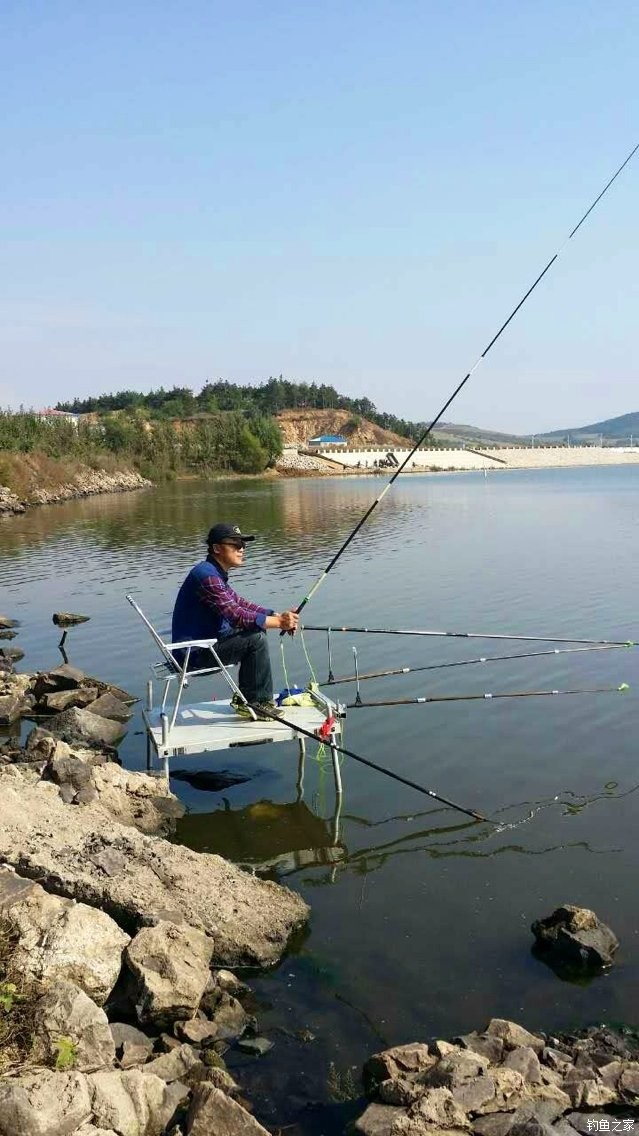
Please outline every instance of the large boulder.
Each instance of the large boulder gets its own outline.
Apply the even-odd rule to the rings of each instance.
[[[531,927],[539,948],[557,962],[585,971],[612,966],[613,957],[619,945],[618,940],[610,928],[599,919],[593,911],[568,904],[559,907],[548,916],[534,922]]]
[[[171,831],[174,820],[184,815],[185,808],[172,792],[163,778],[152,778],[144,774],[126,771],[113,761],[94,768],[91,781],[96,791],[98,803],[121,824],[133,826],[145,833],[159,833]]]
[[[6,870],[0,870],[0,914],[9,921],[17,933],[13,962],[17,970],[46,986],[67,979],[75,983],[99,1005],[104,1003],[114,986],[120,973],[123,951],[130,939],[106,913],[95,908],[47,893],[40,885],[21,878]]]
[[[80,707],[72,707],[41,723],[43,729],[72,745],[76,744],[103,747],[115,747],[125,732],[121,723],[100,716]]]
[[[195,1090],[189,1111],[186,1131],[188,1136],[243,1136],[269,1136],[268,1132],[239,1104],[216,1086],[207,1082],[202,1082]]]
[[[178,1082],[168,1085],[158,1077],[141,1069],[130,1069],[125,1071],[110,1071],[91,1074],[87,1079],[91,1095],[92,1119],[95,1124],[107,1129],[112,1129],[122,1136],[160,1136],[166,1129],[180,1103],[188,1097],[188,1089]]]
[[[209,978],[209,967],[213,951],[213,941],[203,933],[185,925],[179,926],[167,921],[160,921],[155,926],[143,928],[128,945],[125,957],[136,983],[136,1010],[139,1021],[163,1026],[192,1017],[198,1007]]]
[[[102,908],[123,925],[134,929],[158,919],[189,924],[214,939],[213,963],[220,966],[267,965],[277,962],[286,948],[290,935],[305,924],[309,908],[297,894],[275,883],[259,879],[215,855],[199,853],[157,837],[150,837],[119,823],[98,803],[74,809],[64,804],[55,785],[43,780],[31,785],[18,776],[12,766],[0,767],[0,861],[11,865],[22,874],[43,880],[62,894]]]
[[[92,1111],[91,1096],[86,1076],[76,1072],[56,1072],[45,1070],[13,1078],[0,1078],[0,1136],[71,1136],[83,1122],[90,1120]]]
[[[38,1002],[35,1015],[35,1030],[44,1039],[49,1054],[55,1055],[57,1045],[61,1039],[67,1039],[73,1047],[75,1069],[89,1073],[105,1066],[113,1066],[115,1059],[115,1045],[106,1014],[84,991],[73,982],[63,978],[56,981]]]

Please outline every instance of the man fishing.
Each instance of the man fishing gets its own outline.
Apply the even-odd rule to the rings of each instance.
[[[172,619],[172,642],[196,639],[217,638],[216,653],[224,664],[240,663],[238,686],[247,702],[234,695],[232,704],[239,715],[249,718],[248,702],[260,720],[284,713],[273,701],[273,684],[269,652],[265,632],[268,628],[295,633],[299,617],[295,611],[276,612],[240,597],[228,584],[228,575],[231,570],[243,566],[246,543],[255,540],[254,535],[244,535],[238,526],[219,522],[211,528],[207,536],[208,556],[189,572],[178,593]],[[192,650],[189,667],[195,671],[213,665],[213,660],[206,648]]]

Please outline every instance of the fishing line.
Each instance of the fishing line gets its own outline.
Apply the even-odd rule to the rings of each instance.
[[[430,424],[419,437],[411,450],[393,474],[380,494],[375,499],[357,523],[311,588],[295,609],[298,615],[317,591],[337,562],[407,465],[417,450],[424,442],[484,359],[556,261],[591,213],[639,149],[639,143],[637,143],[588,208],[563,243],[553,255],[496,332],[469,370],[454,390]],[[288,634],[282,630],[281,635]]]
[[[379,678],[452,668],[486,663],[496,661],[503,661],[563,655],[567,654],[618,649],[617,644],[607,644],[603,645],[568,648],[555,648],[547,651],[525,652],[496,656],[486,656],[465,660],[411,667],[404,667],[329,678],[323,685],[336,685],[355,681],[359,682]]]

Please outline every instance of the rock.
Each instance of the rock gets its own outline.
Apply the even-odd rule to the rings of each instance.
[[[609,927],[599,920],[595,913],[590,910],[567,904],[556,909],[551,915],[533,923],[531,929],[540,947],[556,959],[570,966],[584,970],[610,966],[619,944],[616,937]]]
[[[89,621],[90,617],[84,615],[67,612],[57,612],[53,614],[52,619],[54,625],[64,628],[77,625]]]
[[[439,1039],[434,1041],[430,1047],[431,1052],[438,1058],[440,1059],[456,1053],[460,1051],[460,1046],[451,1043],[444,1040]]]
[[[45,1039],[49,1053],[55,1053],[55,1044],[61,1038],[68,1038],[75,1048],[75,1059],[74,1068],[83,1072],[89,1072],[105,1066],[113,1066],[115,1059],[115,1048],[106,1013],[73,982],[63,978],[58,980],[37,1003],[35,1029]]]
[[[250,987],[230,971],[225,969],[219,969],[212,975],[212,979],[216,987],[231,995],[240,1001],[246,997],[252,997],[252,992]]]
[[[128,722],[133,713],[129,706],[109,692],[105,692],[85,708],[92,713],[117,722],[124,723]]]
[[[169,1052],[161,1055],[148,1063],[145,1068],[145,1072],[152,1073],[167,1083],[178,1081],[189,1083],[201,1079],[204,1071],[204,1065],[195,1050],[189,1044],[183,1044]]]
[[[235,1101],[214,1085],[203,1081],[195,1090],[189,1111],[186,1129],[187,1136],[243,1136],[269,1136],[268,1132],[247,1112]]]
[[[474,1053],[460,1051],[443,1058],[434,1066],[421,1075],[420,1079],[425,1084],[435,1087],[445,1087],[452,1090],[473,1080],[484,1073],[489,1064],[488,1059]]]
[[[526,1082],[538,1084],[542,1082],[541,1072],[540,1063],[536,1053],[531,1047],[525,1046],[509,1052],[504,1060],[503,1065],[506,1068],[514,1069],[522,1075]]]
[[[81,691],[74,689],[62,690],[43,694],[38,704],[43,713],[59,713],[67,709],[72,706],[78,705],[78,699]]]
[[[93,1124],[86,1124],[81,1127],[73,1136],[120,1136],[112,1129],[97,1128]]]
[[[450,1129],[462,1132],[467,1131],[470,1125],[465,1112],[455,1101],[450,1090],[444,1087],[429,1088],[408,1111],[408,1118],[416,1127],[412,1130],[419,1131],[417,1125],[422,1126],[423,1130],[427,1132],[429,1126],[437,1130],[442,1129]],[[412,1131],[408,1126],[407,1131]]]
[[[44,693],[74,689],[82,685],[85,679],[85,673],[67,663],[66,663],[49,671],[40,673],[36,678],[34,685],[34,692],[38,700]]]
[[[494,1096],[476,1110],[481,1113],[488,1113],[514,1110],[527,1101],[531,1094],[530,1090],[520,1073],[514,1070],[500,1067],[491,1069],[490,1077],[494,1084],[495,1091]]]
[[[8,694],[0,695],[0,725],[7,725],[17,720],[21,717],[23,698],[21,694],[16,693],[14,694]]]
[[[0,628],[5,629],[10,629],[15,627],[19,625],[17,620],[15,620],[5,615],[0,615]]]
[[[149,1056],[149,1050],[146,1045],[138,1044],[131,1042],[124,1042],[119,1060],[119,1067],[124,1070],[131,1068],[138,1067],[147,1063]]]
[[[507,1136],[513,1123],[514,1113],[503,1113],[502,1112],[475,1117],[472,1122],[472,1133],[476,1136]]]
[[[87,710],[76,707],[72,707],[51,718],[42,723],[42,728],[72,745],[76,744],[103,747],[108,746],[115,747],[122,737],[124,732],[121,723],[94,714]]]
[[[0,647],[0,656],[12,664],[19,661],[24,658],[25,653],[21,648],[15,647]]]
[[[160,921],[155,926],[143,928],[129,944],[125,953],[126,963],[137,981],[136,1010],[139,1021],[165,1025],[192,1016],[198,1007],[209,978],[209,966],[213,950],[213,943],[204,933],[184,925],[179,926],[167,921]]]
[[[390,1136],[396,1120],[405,1116],[404,1108],[388,1106],[374,1102],[369,1104],[365,1111],[355,1122],[353,1130],[358,1136]]]
[[[60,785],[71,785],[76,792],[92,783],[92,767],[69,752],[68,756],[55,754],[49,763],[48,770],[53,781]]]
[[[435,1065],[437,1058],[430,1054],[428,1045],[420,1043],[413,1043],[394,1047],[373,1055],[367,1060],[363,1068],[363,1081],[367,1092],[372,1091],[377,1084],[388,1079],[394,1079],[405,1073],[416,1073],[426,1070]]]
[[[501,1037],[477,1033],[474,1031],[466,1035],[462,1035],[458,1040],[465,1047],[487,1058],[491,1064],[499,1064],[502,1060],[504,1049],[504,1043]]]
[[[82,1073],[42,1071],[13,1078],[0,1078],[0,1136],[70,1136],[82,1124],[91,1118],[91,1098],[87,1077]]]
[[[130,825],[146,833],[169,832],[173,827],[173,821],[184,815],[185,808],[173,794],[164,779],[152,778],[142,773],[130,772],[123,769],[116,763],[110,761],[93,770],[91,779],[101,806],[121,824]]]
[[[243,1052],[255,1056],[261,1057],[274,1048],[274,1043],[263,1037],[256,1037],[252,1038],[243,1038],[238,1041],[238,1048]]]
[[[119,1058],[123,1051],[125,1045],[134,1046],[139,1049],[144,1049],[148,1058],[154,1049],[154,1039],[148,1036],[136,1027],[124,1022],[112,1022],[110,1027],[116,1054]]]
[[[602,1120],[610,1124],[610,1116],[602,1112],[592,1113],[593,1112],[585,1113],[570,1112],[564,1119],[575,1130],[585,1136],[593,1136],[593,1133],[599,1132],[599,1126]]]
[[[621,1074],[619,1079],[618,1086],[624,1100],[630,1102],[639,1102],[639,1063],[633,1062],[627,1066]]]
[[[123,1136],[160,1136],[172,1118],[179,1103],[189,1095],[186,1086],[175,1085],[167,1086],[160,1078],[147,1073],[145,1069],[131,1069],[124,1071],[100,1072],[92,1074],[87,1078],[92,1096],[93,1122],[106,1128],[111,1128]]]
[[[551,1047],[545,1047],[542,1053],[542,1061],[552,1069],[563,1074],[572,1063],[572,1059],[571,1055]]]
[[[105,1001],[115,984],[121,968],[121,956],[129,938],[108,915],[97,909],[49,894],[39,885],[21,878],[6,870],[0,870],[0,913],[11,922],[19,937],[14,952],[14,963],[19,971],[47,985],[62,979],[68,979],[75,983],[99,1005]]]
[[[385,1104],[397,1106],[408,1107],[414,1103],[424,1092],[423,1086],[417,1085],[412,1077],[401,1077],[382,1081],[377,1088],[377,1094],[380,1100]]]
[[[233,1039],[239,1037],[245,1030],[248,1020],[248,1016],[239,1001],[230,994],[222,992],[211,1014],[211,1023],[216,1029],[216,1038],[227,1039]]]
[[[495,1083],[490,1075],[486,1076],[479,1076],[474,1080],[459,1085],[452,1090],[455,1102],[467,1113],[477,1113],[495,1097]]]
[[[17,637],[17,632],[13,630],[0,628],[0,640],[10,641]]]
[[[530,1047],[536,1053],[541,1053],[545,1045],[544,1039],[531,1033],[516,1023],[502,1019],[492,1018],[484,1032],[490,1036],[497,1037],[503,1041],[506,1049],[514,1049],[518,1047]]]
[[[198,1017],[183,1021],[179,1021],[175,1023],[174,1029],[178,1038],[191,1044],[197,1046],[205,1046],[209,1044],[213,1044],[218,1038],[218,1033],[217,1028],[214,1023],[203,1017]]]
[[[0,859],[22,873],[50,882],[57,892],[101,907],[125,926],[136,927],[157,919],[186,923],[206,933],[214,940],[214,962],[222,966],[269,965],[279,960],[291,934],[305,923],[309,908],[299,896],[283,886],[261,880],[214,855],[196,852],[157,837],[150,837],[118,823],[97,803],[73,810],[60,800],[57,787],[46,780],[31,786],[11,775],[11,766],[0,767]],[[110,877],[93,860],[107,848],[123,856],[123,869]]]
[[[234,1096],[240,1092],[240,1087],[226,1070],[218,1067],[207,1068],[206,1075],[207,1084],[208,1083],[219,1089],[227,1095]]]

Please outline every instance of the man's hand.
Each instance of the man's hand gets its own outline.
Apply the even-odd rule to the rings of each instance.
[[[299,614],[292,610],[284,612],[279,615],[279,625],[281,630],[287,632],[294,634],[298,626],[299,620]]]

